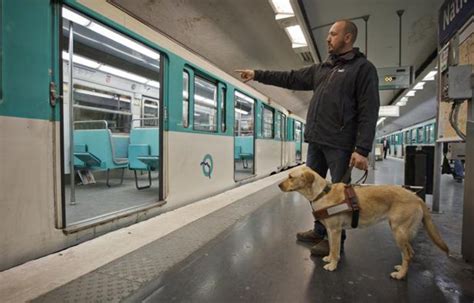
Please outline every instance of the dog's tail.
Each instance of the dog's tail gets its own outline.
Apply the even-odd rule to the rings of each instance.
[[[448,255],[449,255],[449,249],[445,242],[443,240],[432,220],[430,213],[427,207],[424,202],[420,199],[419,201],[423,210],[423,217],[422,221],[427,232],[432,241],[442,250]]]

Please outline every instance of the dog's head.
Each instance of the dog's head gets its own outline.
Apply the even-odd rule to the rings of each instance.
[[[288,178],[279,184],[280,189],[285,192],[296,191],[304,189],[308,189],[312,188],[316,173],[307,167],[302,167],[292,171],[289,175]]]

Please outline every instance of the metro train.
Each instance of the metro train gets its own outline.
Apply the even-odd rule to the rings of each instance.
[[[107,1],[83,1],[67,0],[62,3],[45,1],[22,3],[5,2],[1,8],[8,31],[3,32],[3,76],[0,110],[0,125],[9,132],[3,132],[1,154],[4,172],[12,172],[0,186],[5,198],[1,205],[1,270],[70,246],[161,213],[303,163],[307,152],[307,144],[303,142],[305,121],[256,90],[227,74],[203,58],[130,16]]]
[[[412,145],[434,145],[436,136],[435,132],[436,126],[436,119],[433,118],[425,121],[382,136],[376,138],[376,143],[382,143],[384,138],[387,138],[390,148],[387,155],[398,158],[403,158],[405,154],[405,147]]]

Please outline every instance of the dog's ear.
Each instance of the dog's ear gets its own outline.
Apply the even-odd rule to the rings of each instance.
[[[313,174],[310,172],[306,171],[305,173],[304,171],[304,177],[307,184],[311,184],[313,183],[315,178]]]

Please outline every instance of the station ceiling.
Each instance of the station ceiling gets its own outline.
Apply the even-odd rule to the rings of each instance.
[[[243,68],[273,70],[283,70],[298,69],[307,65],[292,48],[290,40],[282,27],[275,20],[275,14],[269,0],[108,0],[205,58],[226,72],[237,77],[233,70]],[[330,26],[323,26],[339,19],[350,19],[368,15],[367,30],[368,58],[377,67],[397,66],[399,62],[399,19],[396,10],[405,10],[402,19],[402,48],[401,65],[413,65],[417,71],[437,48],[437,14],[443,0],[300,0],[291,0],[307,17],[306,30],[312,33],[316,47],[322,60],[326,58],[327,52],[325,39]],[[411,98],[406,106],[401,108],[402,117],[387,119],[378,134],[399,129],[436,116],[436,88],[433,80],[424,89]],[[312,92],[298,92],[260,84],[252,81],[247,83],[299,116],[305,117]],[[361,19],[354,20],[359,30],[359,35],[355,46],[365,53],[365,21]],[[399,91],[380,91],[381,105],[390,104]]]

